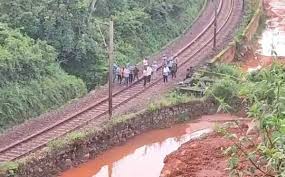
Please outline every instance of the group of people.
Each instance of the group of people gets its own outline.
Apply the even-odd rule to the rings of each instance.
[[[121,66],[121,67],[115,64],[113,66],[113,82],[115,82],[117,80],[119,84],[123,84],[121,83],[128,85],[135,81],[137,79],[138,81],[139,77],[139,70],[137,66],[138,65],[133,66],[128,64],[127,66]]]
[[[127,66],[121,66],[121,67],[115,64],[113,66],[113,83],[117,80],[119,84],[123,84],[128,85],[139,79],[139,73],[140,71],[137,65],[133,66],[128,64]],[[163,79],[164,83],[169,81],[168,80],[169,76],[173,77],[171,78],[176,78],[177,69],[178,69],[177,63],[176,59],[175,59],[171,57],[166,57],[166,55],[163,55],[162,72]],[[151,65],[146,57],[143,61],[143,69],[142,73],[143,77],[143,85],[146,86],[146,84],[151,82],[152,79],[157,79],[158,71],[159,67],[158,63],[154,60]]]

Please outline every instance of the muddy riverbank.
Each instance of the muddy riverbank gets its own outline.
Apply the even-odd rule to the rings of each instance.
[[[157,177],[159,176],[164,165],[163,161],[166,156],[179,148],[182,144],[200,137],[204,134],[212,131],[216,124],[228,121],[231,121],[239,119],[238,117],[224,114],[215,114],[217,115],[203,116],[197,120],[182,124],[176,125],[170,128],[151,131],[138,136],[130,140],[125,144],[121,146],[115,147],[97,156],[95,160],[92,160],[75,168],[71,169],[59,176],[61,177],[133,177]]]
[[[229,156],[225,155],[224,151],[235,143],[229,139],[216,132],[214,132],[205,138],[191,142],[186,143],[176,151],[168,156],[165,160],[165,165],[163,169],[160,177],[229,177],[230,173],[228,169],[229,165]],[[243,128],[231,128],[230,131],[235,134],[239,137],[247,131],[248,127],[245,122]],[[248,163],[245,159],[237,169],[246,169]]]

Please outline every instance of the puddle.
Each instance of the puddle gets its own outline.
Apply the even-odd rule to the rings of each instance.
[[[92,160],[76,168],[70,170],[62,174],[60,177],[159,177],[164,164],[163,162],[165,157],[172,152],[178,149],[181,145],[190,140],[197,138],[206,133],[211,132],[217,120],[223,122],[227,120],[235,120],[237,117],[221,114],[210,116],[204,116],[196,121],[175,126],[171,128],[151,131],[135,137],[122,146],[115,147],[101,154],[94,160]]]
[[[262,34],[260,41],[259,39],[260,48],[257,52],[261,55],[266,56],[275,56],[275,55],[284,57],[285,55],[285,49],[284,51],[285,45],[285,0],[264,0],[264,4],[268,18],[266,22],[266,28]],[[275,50],[276,54],[273,52]]]

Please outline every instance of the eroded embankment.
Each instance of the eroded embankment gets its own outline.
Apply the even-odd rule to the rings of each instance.
[[[161,173],[160,177],[177,177],[181,176],[186,177],[206,177],[226,177],[230,176],[230,170],[227,170],[229,166],[228,158],[225,154],[225,150],[234,145],[234,142],[228,139],[216,132],[214,132],[205,138],[186,143],[180,148],[172,154],[168,155],[164,162],[166,164],[163,169]],[[248,126],[245,121],[241,127],[231,128],[231,132],[235,133],[238,137],[248,130]],[[242,169],[247,165],[246,159],[239,168]]]

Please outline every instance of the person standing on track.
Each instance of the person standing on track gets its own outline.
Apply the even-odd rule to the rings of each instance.
[[[173,59],[171,56],[167,61],[167,65],[170,71],[172,71]]]
[[[147,83],[148,79],[147,67],[144,67],[143,73],[143,77],[144,85],[143,83],[144,87],[145,87]]]
[[[152,66],[153,74],[153,79],[156,79],[157,75],[158,66],[156,61],[154,61]]]
[[[130,85],[129,84],[129,80],[130,72],[128,67],[126,67],[123,72],[123,74],[126,86]]]
[[[148,79],[148,83],[150,83],[151,79],[151,78],[153,71],[151,66],[147,66],[147,71]]]
[[[171,73],[172,79],[176,78],[177,69],[178,69],[177,63],[176,60],[173,60],[172,66],[171,69]]]
[[[168,82],[168,76],[170,72],[170,71],[167,65],[164,65],[163,69],[162,70],[163,79],[164,83]]]
[[[129,78],[129,82],[131,85],[134,80],[134,67],[132,64],[129,68],[130,73]]]
[[[120,71],[121,79],[120,83],[121,85],[123,81],[124,83],[124,76],[125,66],[122,66],[121,70]]]
[[[118,81],[118,82],[120,85],[122,81],[121,68],[118,66],[116,70],[116,74]]]
[[[134,73],[134,82],[136,79],[139,80],[139,75],[138,77],[139,73],[139,69],[138,69],[137,65],[135,65],[133,73]]]

